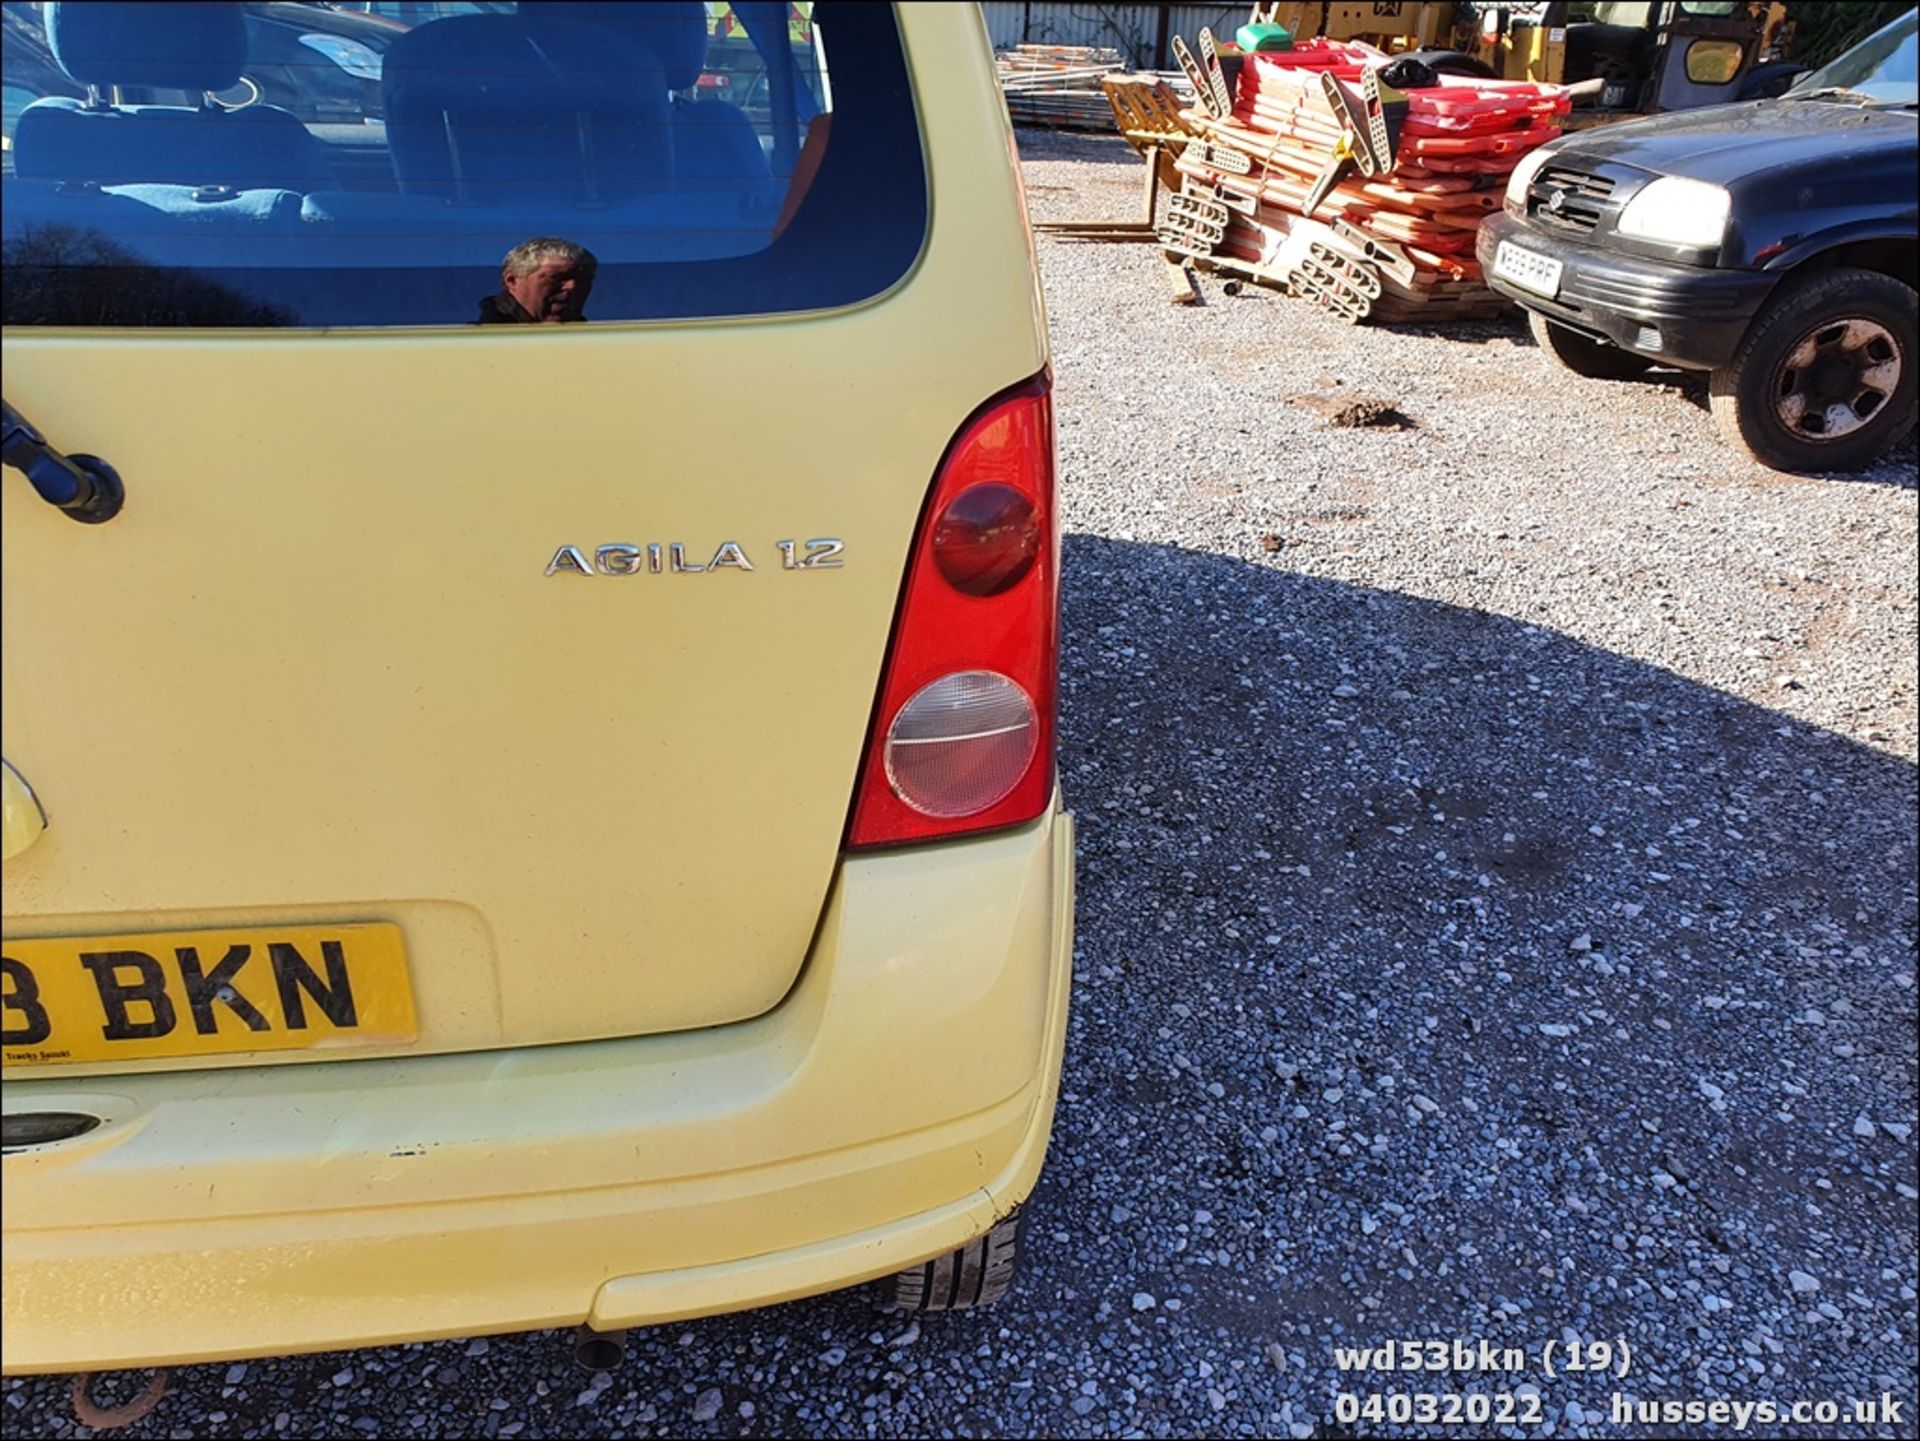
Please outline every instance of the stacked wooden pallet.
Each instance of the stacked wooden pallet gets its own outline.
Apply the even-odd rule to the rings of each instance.
[[[1024,44],[996,55],[998,74],[1014,124],[1079,129],[1112,130],[1113,116],[1100,84],[1103,77],[1123,73],[1128,67],[1119,51],[1103,47],[1059,46]]]
[[[997,70],[1012,120],[1019,125],[1110,131],[1115,128],[1115,115],[1103,92],[1103,85],[1115,79],[1168,89],[1184,105],[1194,104],[1195,94],[1186,77],[1178,72],[1132,71],[1121,52],[1113,48],[1023,44],[996,54]]]
[[[1437,320],[1494,315],[1507,303],[1485,284],[1473,254],[1481,218],[1499,208],[1507,176],[1525,152],[1553,138],[1570,103],[1559,87],[1442,77],[1438,86],[1410,90],[1396,145],[1373,175],[1341,162],[1354,143],[1352,116],[1365,108],[1366,70],[1386,59],[1364,47],[1316,40],[1286,52],[1245,56],[1230,111],[1200,104],[1182,115],[1201,140],[1178,160],[1185,194],[1175,199],[1167,238],[1203,263],[1286,286],[1351,319]],[[1346,106],[1337,107],[1325,75],[1345,89]],[[1325,184],[1336,165],[1345,172],[1330,188]]]

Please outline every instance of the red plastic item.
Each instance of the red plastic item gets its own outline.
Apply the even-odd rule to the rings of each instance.
[[[1495,133],[1452,136],[1403,136],[1399,152],[1425,158],[1432,157],[1491,156],[1523,153],[1557,137],[1558,129],[1541,128]]]
[[[1408,92],[1410,103],[1405,134],[1432,134],[1505,130],[1545,124],[1570,111],[1571,99],[1564,87],[1523,82],[1481,80],[1469,77],[1442,76],[1441,87]]]
[[[988,401],[960,428],[933,479],[931,495],[917,531],[853,804],[847,839],[850,848],[892,845],[989,830],[1026,822],[1042,814],[1051,802],[1054,780],[1054,725],[1058,654],[1054,447],[1049,377],[1045,373]],[[1026,772],[1006,797],[977,813],[951,818],[931,816],[909,806],[891,786],[884,763],[888,728],[909,698],[938,677],[965,670],[992,671],[1016,681],[1032,700],[1038,723],[1037,745]],[[1033,564],[987,595],[957,585],[941,568],[936,551],[940,522],[964,493],[984,483],[1012,487],[1033,512],[1023,522],[1036,528]]]
[[[1433,291],[1480,283],[1480,270],[1472,257],[1479,224],[1501,204],[1501,181],[1530,150],[1558,136],[1571,101],[1564,87],[1443,75],[1438,85],[1406,92],[1408,105],[1393,171],[1370,178],[1351,172],[1323,199],[1314,216],[1323,221],[1338,217],[1405,248],[1418,273],[1416,288]],[[1230,219],[1220,251],[1247,260],[1257,259],[1301,211],[1309,188],[1333,161],[1345,128],[1322,88],[1329,73],[1356,92],[1367,70],[1387,59],[1369,46],[1314,40],[1287,52],[1249,54],[1241,67],[1233,117],[1222,122],[1201,117],[1209,136],[1245,153],[1254,161],[1254,175],[1240,176],[1182,159],[1180,169],[1227,192],[1257,199],[1254,216]]]

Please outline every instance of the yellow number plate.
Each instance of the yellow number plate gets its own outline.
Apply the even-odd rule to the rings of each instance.
[[[0,1052],[7,1068],[263,1051],[405,1043],[417,1037],[417,1026],[400,927],[388,922],[5,941],[4,984],[0,986]]]

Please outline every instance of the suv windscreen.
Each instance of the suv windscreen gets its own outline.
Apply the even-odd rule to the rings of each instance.
[[[1920,101],[1920,12],[1912,10],[1795,84],[1789,95],[1808,95],[1818,92],[1840,92],[1894,105],[1913,105]]]
[[[893,7],[852,3],[567,3],[410,5],[6,3],[4,34],[7,132],[0,317],[9,325],[394,327],[554,319],[604,321],[779,313],[847,305],[884,292],[910,269],[925,238],[928,208],[921,142]],[[563,265],[585,303],[545,310],[509,283],[511,268]]]

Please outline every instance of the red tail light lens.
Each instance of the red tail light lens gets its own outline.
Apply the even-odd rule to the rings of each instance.
[[[913,548],[849,828],[850,847],[891,845],[978,832],[1033,820],[1050,804],[1054,782],[1054,715],[1057,665],[1057,553],[1051,408],[1044,375],[989,402],[961,428],[937,474]]]
[[[997,481],[974,484],[956,496],[940,515],[934,527],[932,553],[942,576],[956,589],[970,596],[996,595],[1021,580],[1038,558],[1042,538],[1038,513],[1032,502],[1016,487]]]

